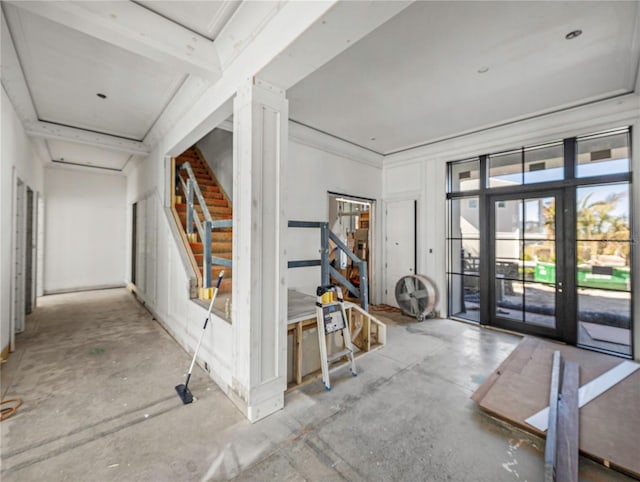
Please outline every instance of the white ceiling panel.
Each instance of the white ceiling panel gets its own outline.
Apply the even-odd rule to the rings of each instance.
[[[88,145],[64,141],[49,139],[47,143],[52,157],[52,161],[75,165],[85,165],[89,167],[122,171],[133,154],[104,149]]]
[[[222,28],[233,14],[240,4],[240,0],[230,1],[179,1],[148,0],[136,2],[152,11],[199,34],[213,41]]]
[[[381,153],[386,153],[518,119],[632,91],[638,70],[639,50],[637,35],[640,2],[417,2],[288,90],[291,119]],[[583,34],[572,40],[565,39],[566,33],[581,29]]]
[[[80,128],[137,140],[142,140],[184,80],[185,74],[171,71],[157,63],[5,3],[3,7],[39,119]],[[106,99],[98,98],[97,93],[106,94]]]

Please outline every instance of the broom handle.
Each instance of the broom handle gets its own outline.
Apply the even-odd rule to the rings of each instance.
[[[218,291],[220,285],[225,271],[220,271],[217,282],[209,307],[207,315],[195,352],[188,372],[187,379],[185,386],[187,386],[194,366],[201,343],[203,339],[204,335],[213,307]]]

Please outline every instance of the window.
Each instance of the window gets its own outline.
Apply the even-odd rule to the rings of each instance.
[[[623,130],[625,131],[620,131],[595,135],[577,139],[577,154],[576,177],[580,178],[630,172],[630,133],[628,129]]]

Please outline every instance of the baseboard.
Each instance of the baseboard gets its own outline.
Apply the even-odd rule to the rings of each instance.
[[[125,288],[127,284],[120,283],[116,284],[110,284],[90,286],[70,288],[61,289],[57,290],[44,290],[44,296],[49,295],[69,293],[100,290],[112,289]]]

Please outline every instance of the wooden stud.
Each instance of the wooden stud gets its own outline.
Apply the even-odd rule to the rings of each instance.
[[[295,324],[295,334],[294,338],[295,344],[294,369],[296,384],[299,385],[302,383],[302,344],[303,326],[300,322]]]

